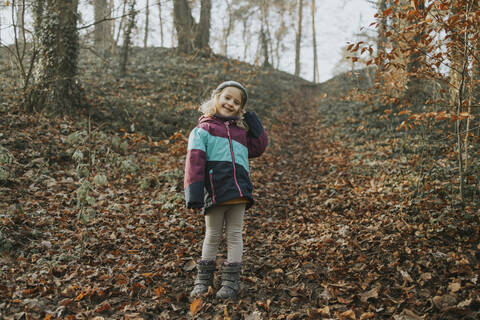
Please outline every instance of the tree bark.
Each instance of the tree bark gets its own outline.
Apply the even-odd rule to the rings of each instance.
[[[295,73],[294,71],[295,76],[299,76],[300,74],[300,66],[301,68],[300,59],[301,44],[302,32],[303,8],[303,0],[297,0],[297,26],[296,37],[295,58]]]
[[[387,8],[386,5],[386,0],[379,0],[378,3],[379,10],[378,15],[379,16],[378,21],[378,26],[377,31],[378,29],[377,44],[377,54],[380,58],[381,57],[385,55],[385,45],[386,39],[385,35],[387,26],[387,20],[383,13],[384,13]],[[383,59],[380,59],[379,68],[380,70],[384,70],[384,66]]]
[[[111,44],[110,42],[112,38],[111,31],[111,23],[109,19],[111,18],[110,6],[107,0],[96,0],[94,7],[94,18],[96,22],[100,22],[95,24],[94,35],[94,45],[96,49],[103,55],[105,55],[107,50],[110,48]]]
[[[133,30],[135,26],[135,22],[136,12],[135,8],[136,0],[130,0],[130,5],[127,24],[125,28],[124,35],[122,50],[121,56],[120,69],[120,76],[123,77],[126,75],[126,67],[128,62],[128,58],[131,45],[131,35]]]
[[[250,36],[250,35],[248,27],[248,23],[250,15],[245,16],[242,21],[243,29],[242,38],[244,42],[244,46],[243,59],[245,62],[247,59],[247,57],[248,49],[250,45],[250,40],[249,42]]]
[[[84,105],[82,92],[76,80],[77,74],[79,47],[79,38],[77,29],[78,7],[78,0],[36,0],[34,5],[35,21],[35,29],[40,45],[40,60],[37,66],[37,72],[36,85],[25,98],[24,105],[27,111],[46,110],[52,113],[61,114],[74,113],[79,107]]]
[[[157,0],[157,4],[159,12],[159,25],[161,42],[160,45],[162,48],[164,45],[164,36],[163,23],[162,10],[162,6],[161,1],[163,0]]]
[[[260,35],[261,39],[261,45],[264,57],[263,67],[266,68],[270,67],[271,65],[269,61],[268,46],[267,37],[264,28],[263,24],[262,26]]]
[[[17,37],[17,41],[23,45],[25,45],[26,41],[25,19],[26,7],[26,5],[25,0],[21,0],[19,1],[15,1],[12,3],[17,5],[17,11],[15,24]]]
[[[194,20],[187,0],[174,0],[174,25],[176,30],[178,43],[177,49],[182,53],[188,54],[194,51],[194,47],[195,31],[196,25]]]
[[[120,39],[120,34],[124,27],[123,26],[125,22],[126,18],[126,13],[128,2],[130,0],[123,0],[122,12],[119,25],[117,32],[116,39],[115,37],[114,44],[115,48],[117,47]]]
[[[177,35],[178,43],[178,50],[183,53],[188,54],[192,52],[196,49],[204,49],[209,48],[210,26],[211,4],[211,0],[201,0],[200,22],[197,24],[194,19],[187,0],[174,0],[174,24]]]
[[[268,6],[267,1],[269,0],[262,0],[261,5],[260,3],[261,17],[261,30],[260,35],[261,49],[263,53],[264,60],[263,63],[263,68],[267,68],[271,66],[271,64],[269,60],[270,55],[269,54],[269,48],[268,15]]]
[[[410,55],[409,53],[406,69],[408,75],[407,84],[406,82],[407,89],[405,94],[405,98],[414,104],[419,105],[425,102],[427,98],[427,94],[422,86],[421,79],[419,75],[419,69],[424,63],[425,59],[425,55],[422,51],[422,40],[425,30],[424,25],[419,25],[409,43]],[[412,20],[409,24],[416,24],[419,20],[424,18],[424,0],[414,0],[417,5],[417,17]]]
[[[222,40],[220,46],[221,54],[225,56],[227,56],[228,52],[228,39],[230,35],[233,25],[233,16],[232,12],[231,3],[228,1],[226,1],[227,5],[228,17],[228,21],[226,27],[225,25],[223,31],[222,36]]]
[[[314,61],[313,80],[314,83],[318,82],[319,74],[318,66],[317,47],[316,37],[315,18],[316,9],[315,4],[315,0],[311,0],[311,6],[312,24],[312,28],[313,48],[313,57]]]
[[[200,19],[196,29],[195,44],[195,49],[206,49],[210,48],[209,45],[210,36],[211,18],[211,0],[201,0],[201,6]]]
[[[144,36],[144,40],[143,44],[144,48],[146,48],[148,44],[149,26],[149,17],[150,13],[149,6],[149,0],[146,0],[145,15],[145,25]]]

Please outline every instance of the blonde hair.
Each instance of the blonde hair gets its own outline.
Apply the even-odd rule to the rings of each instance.
[[[217,102],[219,97],[225,88],[217,92],[216,90],[213,91],[210,99],[202,103],[199,107],[199,111],[205,116],[209,117],[213,117],[216,113]],[[240,109],[239,119],[237,122],[237,126],[248,131],[248,127],[244,121],[243,116],[243,112],[245,108],[243,104]]]

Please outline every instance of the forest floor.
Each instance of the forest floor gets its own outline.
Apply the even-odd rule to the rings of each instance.
[[[125,131],[110,131],[93,123],[64,118],[45,118],[12,110],[3,110],[0,119],[0,141],[3,165],[11,175],[1,183],[0,242],[0,319],[387,319],[406,320],[429,319],[479,319],[480,228],[478,207],[457,208],[441,195],[421,198],[415,196],[416,182],[409,158],[396,156],[395,143],[388,139],[346,134],[341,124],[328,118],[336,112],[330,108],[341,98],[331,85],[312,86],[302,82],[276,107],[274,119],[267,119],[268,112],[259,112],[267,124],[270,144],[265,154],[252,162],[251,169],[257,203],[245,216],[244,240],[243,289],[237,301],[216,301],[213,291],[196,301],[189,298],[203,238],[203,217],[183,207],[183,171],[187,131],[178,131],[165,140]],[[217,263],[221,265],[226,248],[222,246]],[[356,125],[364,119],[346,119]],[[220,280],[216,276],[216,290]]]

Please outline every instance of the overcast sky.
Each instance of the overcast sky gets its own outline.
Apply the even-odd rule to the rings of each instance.
[[[320,81],[325,81],[334,76],[334,69],[341,56],[342,48],[350,41],[356,41],[355,34],[360,32],[361,27],[367,28],[374,20],[375,8],[365,0],[317,0],[316,26]],[[308,80],[313,80],[313,50],[311,32],[310,1],[304,1],[305,8],[304,15],[304,25],[303,29],[304,35],[301,52],[301,76]],[[294,31],[285,42],[285,49],[282,53],[279,68],[290,73],[294,72]],[[11,23],[11,13],[9,8],[3,7],[0,13],[0,40],[4,43],[11,42],[12,28],[7,26]],[[149,45],[158,46],[160,43],[158,11],[155,0],[150,0],[151,12],[150,22],[153,29],[149,41]],[[232,34],[229,39],[229,56],[243,59],[243,45],[241,41],[241,28],[239,27],[236,34]],[[171,46],[171,10],[172,2],[168,0],[161,0],[164,4],[163,15],[166,24],[165,29],[165,46]],[[226,20],[226,10],[220,6],[212,8],[212,29],[221,30],[223,24]],[[87,5],[85,1],[81,1],[80,10],[82,17],[82,23],[87,24],[93,22],[91,5]],[[144,19],[139,21],[139,34],[136,38],[135,45],[143,45],[142,25],[144,24]],[[145,10],[145,0],[137,0],[137,8]],[[211,41],[215,52],[219,52],[218,41]],[[253,56],[256,48],[250,48],[249,56]],[[211,38],[219,37],[213,30]],[[0,4],[4,4],[5,0],[0,0]],[[138,16],[143,17],[144,13]]]

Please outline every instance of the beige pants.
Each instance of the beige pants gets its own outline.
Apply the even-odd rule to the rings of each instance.
[[[246,204],[236,204],[234,205],[220,205],[211,207],[206,210],[205,215],[206,230],[202,250],[202,260],[216,260],[216,257],[219,246],[222,239],[223,228],[225,225],[225,230],[227,241],[227,260],[229,263],[242,262],[243,246],[242,232],[243,226],[243,220]]]

